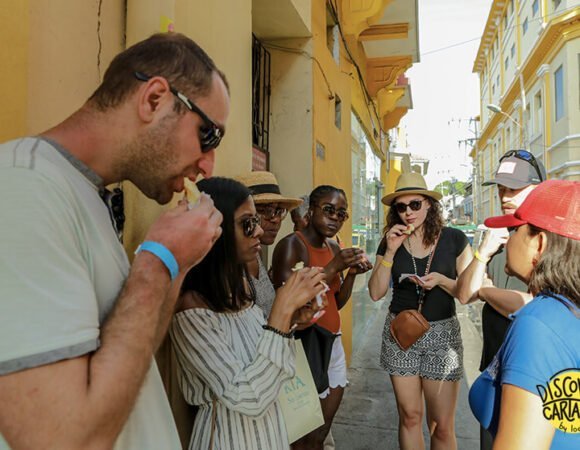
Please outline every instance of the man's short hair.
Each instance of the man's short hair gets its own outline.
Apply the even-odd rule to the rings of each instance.
[[[179,33],[157,33],[148,38],[133,45],[116,56],[111,63],[105,73],[102,83],[88,100],[101,111],[118,106],[136,89],[140,82],[135,76],[135,72],[140,72],[149,76],[163,76],[171,86],[193,99],[207,95],[211,89],[213,73],[218,73],[229,91],[228,84],[224,74],[217,68],[214,62],[201,47],[189,38]],[[175,104],[178,111],[185,110],[180,101],[176,99]]]

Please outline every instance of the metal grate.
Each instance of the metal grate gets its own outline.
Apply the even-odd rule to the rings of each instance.
[[[269,53],[257,38],[253,34],[252,55],[252,113],[253,117],[252,124],[252,137],[254,147],[264,152],[268,158],[269,142],[270,96],[271,92],[270,77],[271,58]]]

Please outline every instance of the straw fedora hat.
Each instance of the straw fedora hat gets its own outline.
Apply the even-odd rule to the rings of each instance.
[[[248,187],[256,204],[278,203],[290,211],[303,203],[302,199],[287,197],[281,195],[279,186],[274,174],[266,171],[254,171],[243,175],[237,176],[235,179]]]
[[[443,197],[439,192],[428,190],[425,180],[421,174],[414,172],[410,172],[408,173],[402,173],[397,180],[395,187],[395,191],[382,198],[382,203],[388,206],[391,206],[392,202],[398,197],[403,195],[418,194],[430,197],[438,201]]]

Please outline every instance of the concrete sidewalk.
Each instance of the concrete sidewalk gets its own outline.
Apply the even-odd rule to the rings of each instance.
[[[357,327],[352,362],[349,371],[350,386],[345,390],[344,398],[334,421],[332,430],[337,450],[398,449],[398,418],[395,399],[389,377],[379,366],[379,356],[382,331],[390,299],[374,304],[364,291],[353,297],[353,306],[359,309],[364,308],[365,312]],[[479,373],[478,369],[481,352],[481,338],[478,330],[469,317],[478,317],[479,311],[471,311],[472,307],[467,307],[457,304],[458,316],[461,325],[464,347],[464,364],[466,371],[466,376],[462,382],[456,415],[456,432],[459,450],[479,450],[479,427],[470,410],[467,399],[469,387]],[[429,448],[429,434],[424,426],[426,448]]]

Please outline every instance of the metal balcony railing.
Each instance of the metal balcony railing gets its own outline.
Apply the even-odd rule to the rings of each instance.
[[[269,148],[270,102],[271,87],[270,82],[270,75],[271,59],[270,54],[264,47],[258,39],[253,34],[252,57],[252,113],[253,117],[252,124],[252,137],[254,146],[268,155]]]

